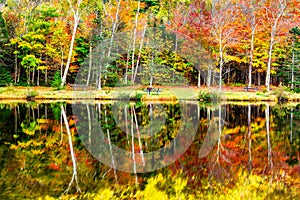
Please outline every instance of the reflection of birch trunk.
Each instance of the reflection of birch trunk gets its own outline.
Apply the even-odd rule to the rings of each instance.
[[[135,180],[137,183],[137,178],[136,163],[135,155],[134,140],[134,120],[133,113],[133,109],[131,106],[131,136],[132,152],[133,167],[133,171],[135,175]]]
[[[31,116],[30,111],[30,107],[28,107],[27,110],[27,119],[29,123],[30,121],[30,117],[31,119],[30,114]]]
[[[219,157],[221,153],[221,134],[222,132],[221,128],[222,124],[221,117],[222,112],[221,114],[222,110],[221,112],[221,105],[219,105],[219,110],[218,125],[218,140],[217,155],[217,160],[219,163]]]
[[[139,128],[136,114],[135,109],[133,106],[133,114],[134,116],[136,129],[137,133],[139,146],[141,158],[142,160],[143,166],[145,166],[145,164],[143,152],[141,140]]]
[[[272,153],[271,143],[270,138],[270,124],[269,119],[270,121],[269,109],[270,111],[269,106],[269,104],[266,104],[265,114],[266,120],[266,127],[267,137],[268,153],[268,164],[271,170],[273,168]]]
[[[252,136],[251,129],[251,106],[252,105],[248,104],[248,143],[249,159],[248,163],[249,165],[249,173],[251,173],[252,169],[252,145],[251,134]]]
[[[18,119],[17,106],[15,106],[14,109],[14,125],[15,133],[17,136],[18,130]]]
[[[210,121],[211,119],[210,112],[211,114],[210,107],[208,107],[207,110],[207,120]]]
[[[101,104],[99,103],[97,103],[98,113],[99,127],[101,127]],[[104,141],[102,140],[104,140],[103,134],[100,134],[100,140]],[[103,152],[99,152],[99,159],[101,157],[101,153]],[[100,148],[102,148],[101,145]]]
[[[127,109],[127,105],[126,103],[124,107],[125,121],[125,129],[127,142],[129,145],[128,134],[128,122]]]
[[[93,150],[91,149],[92,145],[92,134],[91,127],[92,129],[91,120],[90,109],[88,104],[86,104],[87,113],[88,117],[88,130],[89,144],[88,142],[89,146],[88,149]]]
[[[47,105],[45,105],[45,118],[47,121],[48,117],[47,112],[48,108],[47,110]]]
[[[110,131],[107,127],[106,131],[107,129],[107,137],[110,151],[112,166],[114,170],[114,174],[116,181],[118,180],[117,177],[116,169],[115,164],[115,162],[112,150],[112,146],[110,138]],[[107,112],[105,108],[104,114],[105,120],[105,124],[108,125],[107,114]]]
[[[153,130],[152,126],[153,118],[153,106],[152,104],[148,105],[150,106],[150,138],[153,138]],[[152,170],[154,167],[154,160],[155,162],[154,158],[154,154],[152,154],[152,160],[151,165],[152,163]],[[174,150],[176,146],[176,138],[174,138]],[[154,143],[153,140],[151,140],[151,148]]]
[[[35,113],[33,107],[31,107],[32,112],[32,116],[34,122],[35,120]]]
[[[60,145],[61,145],[63,141],[63,116],[61,111],[60,120],[60,128],[61,138],[59,146]]]
[[[221,176],[224,174],[228,175],[228,173],[221,165],[220,159],[225,160],[223,161],[227,162],[231,164],[231,162],[225,157],[226,156],[222,154],[222,150],[224,150],[224,148],[221,143],[222,126],[223,122],[222,115],[222,107],[223,106],[219,105],[218,114],[218,121],[217,125],[218,129],[217,144],[217,149],[215,154],[213,160],[216,159],[215,160],[213,164],[211,173],[208,175],[210,176],[214,175],[213,174]],[[215,169],[215,168],[217,164],[217,168]],[[213,171],[215,170],[215,172]]]
[[[293,110],[291,107],[290,120],[290,141],[292,144],[293,134]]]
[[[198,123],[200,119],[200,106],[197,102],[197,107],[198,119]]]
[[[72,138],[70,130],[69,125],[66,114],[65,109],[63,105],[61,105],[61,113],[63,117],[63,118],[67,133],[69,142],[70,151],[73,167],[73,173],[72,178],[67,189],[66,189],[64,193],[68,193],[69,190],[71,186],[75,179],[76,187],[77,192],[81,192],[81,191],[78,184],[77,169],[76,162],[76,158],[74,152],[72,141]]]

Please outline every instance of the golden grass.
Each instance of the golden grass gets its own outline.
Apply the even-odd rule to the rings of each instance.
[[[149,96],[143,87],[136,87],[114,88],[105,88],[102,90],[97,90],[75,91],[70,88],[63,90],[56,90],[50,87],[24,87],[10,86],[0,88],[0,100],[7,100],[11,101],[20,100],[26,100],[28,96],[34,96],[34,101],[57,100],[55,101],[86,100],[116,100],[121,98],[128,99],[136,99],[137,95],[141,97],[142,101],[175,101],[179,98],[189,100],[198,100],[198,95],[201,89],[194,87],[161,87],[162,91],[158,96],[156,92],[152,92]],[[274,91],[264,93],[261,91],[249,92],[237,90],[225,90],[220,97],[223,101],[227,101],[231,102],[236,101],[249,101],[253,102],[260,101],[267,101],[278,102],[278,92]],[[291,93],[284,91],[282,94],[287,101],[293,101],[295,102],[300,101],[300,94],[295,93]]]

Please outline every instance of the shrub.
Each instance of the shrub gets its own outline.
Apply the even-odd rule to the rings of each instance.
[[[284,87],[278,87],[274,92],[274,93],[276,96],[279,102],[286,101],[287,101],[288,97],[287,95]]]
[[[205,90],[200,90],[198,97],[200,101],[209,102],[213,101],[211,100],[216,100],[220,98],[220,94],[217,92]]]
[[[51,81],[51,86],[55,88],[60,88],[61,82],[62,82],[61,78],[60,73],[58,70],[57,72],[55,72],[52,82]]]
[[[143,94],[141,93],[136,93],[136,95],[135,96],[137,101],[141,101],[143,96]]]

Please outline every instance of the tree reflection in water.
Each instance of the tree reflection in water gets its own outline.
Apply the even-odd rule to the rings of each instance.
[[[180,142],[185,138],[176,138],[176,133],[179,129],[181,116],[180,105],[166,103],[158,105],[152,103],[144,104],[131,103],[122,105],[119,109],[119,120],[113,113],[113,103],[98,102],[82,104],[82,111],[87,123],[82,126],[79,122],[80,118],[72,113],[71,105],[59,103],[43,104],[30,103],[12,104],[1,104],[0,137],[1,141],[0,152],[1,156],[0,161],[0,199],[35,198],[49,196],[57,198],[65,192],[71,195],[94,195],[102,193],[130,198],[139,195],[145,195],[150,188],[158,194],[162,192],[169,197],[184,195],[191,195],[195,198],[205,197],[209,195],[221,197],[235,191],[264,194],[270,197],[277,195],[298,195],[292,190],[300,187],[300,163],[299,159],[300,129],[300,105],[284,105],[264,103],[253,105],[249,104],[243,105],[226,104],[220,105],[194,105],[198,126],[197,133],[190,147],[172,164],[156,171],[145,173],[128,173],[120,171],[113,167],[106,166],[96,159],[105,156],[99,152],[92,152],[95,157],[86,149],[92,148],[99,140],[105,141],[109,146],[117,146],[129,152],[136,166],[147,164],[146,153],[159,149],[169,144],[173,140],[172,146],[168,151],[176,152],[180,148]],[[110,163],[116,163],[120,157],[115,157],[110,147]],[[103,134],[94,131],[93,126],[94,122],[103,128]],[[78,132],[81,128],[87,131],[86,138],[81,138]],[[150,161],[155,164],[155,156]],[[158,124],[154,121],[159,117]],[[274,187],[269,184],[279,184]],[[88,141],[84,146],[83,141]],[[246,171],[248,176],[243,176]],[[275,188],[281,187],[280,191]]]

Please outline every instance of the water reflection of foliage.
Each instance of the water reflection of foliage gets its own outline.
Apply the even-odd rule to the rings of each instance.
[[[137,128],[143,136],[141,140],[143,152],[152,152],[162,147],[176,136],[180,123],[181,113],[179,104],[163,104],[159,105],[160,109],[158,109],[152,104],[135,104],[125,103],[127,104],[118,105],[116,110],[113,108],[114,104],[107,104],[101,105],[100,116],[99,122],[104,133],[105,133],[109,130],[111,143],[125,150],[130,151],[132,147],[131,141],[132,139],[130,133],[132,127],[136,133]],[[162,125],[155,124],[151,126],[151,118],[161,118],[166,120]],[[138,137],[134,137],[135,151],[141,151],[139,144]],[[88,120],[88,115],[83,109],[82,114],[82,120]],[[88,130],[88,123],[81,125],[80,130]],[[115,113],[118,113],[119,119],[115,119]],[[87,105],[93,109],[94,105]]]
[[[75,125],[76,117],[72,116],[70,109],[67,105],[68,120],[71,131],[78,168],[78,178],[82,194],[76,193],[75,188],[71,188],[70,193],[64,198],[88,198],[109,197],[113,199],[128,198],[146,198],[150,194],[156,194],[167,199],[189,198],[198,199],[212,199],[245,198],[251,199],[284,198],[288,195],[292,198],[299,199],[299,117],[299,106],[288,107],[280,106],[270,107],[269,131],[272,154],[272,159],[274,164],[272,168],[268,167],[268,145],[265,114],[267,106],[251,107],[250,126],[247,118],[248,106],[234,106],[226,105],[226,111],[225,126],[220,136],[220,141],[223,147],[220,153],[226,155],[230,163],[221,159],[219,163],[222,168],[229,171],[229,175],[219,173],[209,180],[208,175],[213,172],[212,164],[215,160],[211,159],[216,152],[216,145],[209,156],[199,159],[198,153],[207,132],[209,121],[208,122],[209,109],[202,107],[200,111],[198,134],[192,145],[183,156],[167,168],[137,176],[139,185],[135,185],[136,180],[133,175],[117,171],[118,184],[116,184],[113,172],[110,168],[103,165],[93,158],[78,139]],[[53,111],[49,105],[35,105],[34,107],[18,105],[18,107],[3,106],[2,109],[11,112],[11,116],[7,117],[6,124],[14,128],[14,116],[18,116],[18,122],[17,131],[6,128],[2,129],[0,150],[1,158],[0,177],[1,199],[14,198],[32,198],[50,196],[57,198],[62,194],[67,187],[72,175],[72,162],[65,128],[61,129],[60,119],[55,119]],[[172,120],[165,122],[169,125],[168,130],[175,127],[180,115],[176,106],[166,105]],[[149,123],[147,106],[135,107],[137,113],[143,113],[138,118],[139,125]],[[121,145],[120,137],[127,138],[122,131],[109,127],[111,132],[115,131],[113,140],[116,145]],[[111,105],[102,105],[102,114],[106,109],[108,119],[113,117],[111,111]],[[34,134],[28,134],[22,130],[33,126]],[[249,136],[248,129],[252,129]],[[12,137],[16,133],[18,137]]]

